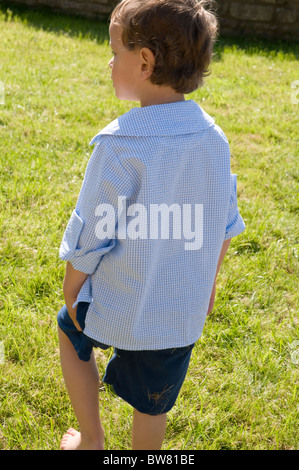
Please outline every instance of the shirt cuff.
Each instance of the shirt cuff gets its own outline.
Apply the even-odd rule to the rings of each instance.
[[[238,209],[237,198],[237,175],[233,174],[231,177],[232,188],[231,195],[229,211],[228,218],[228,222],[226,228],[225,236],[225,240],[230,239],[242,233],[245,229],[245,224],[240,214]]]
[[[115,239],[109,240],[109,244],[104,246],[100,246],[96,248],[90,248],[86,247],[78,248],[78,242],[84,226],[84,222],[74,209],[67,227],[65,231],[59,252],[59,257],[64,261],[69,261],[76,270],[88,274],[93,274],[97,268],[102,256],[109,252],[115,245]]]
[[[227,240],[237,236],[242,233],[245,229],[246,227],[244,222],[240,214],[238,213],[236,217],[230,226],[227,227],[224,240]]]

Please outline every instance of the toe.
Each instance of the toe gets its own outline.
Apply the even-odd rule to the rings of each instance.
[[[67,432],[67,434],[69,434],[73,436],[74,436],[79,433],[77,432],[79,431],[77,431],[73,428],[69,428]]]

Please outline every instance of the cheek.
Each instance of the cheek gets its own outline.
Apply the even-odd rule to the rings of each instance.
[[[112,66],[111,71],[111,78],[114,83],[117,79],[117,70],[115,66]]]

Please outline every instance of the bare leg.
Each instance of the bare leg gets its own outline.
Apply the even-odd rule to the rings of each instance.
[[[133,421],[132,444],[132,450],[160,450],[162,446],[165,434],[166,426],[166,414],[163,414],[154,416],[141,413],[134,409]]]
[[[60,354],[62,370],[65,382],[76,417],[77,417],[81,433],[79,433],[71,428],[63,437],[60,447],[63,450],[86,449],[95,450],[104,448],[104,432],[101,424],[99,412],[99,378],[97,366],[93,355],[88,362],[81,361],[67,336],[58,328],[60,348]]]

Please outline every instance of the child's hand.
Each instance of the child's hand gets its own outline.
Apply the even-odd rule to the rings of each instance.
[[[87,277],[87,274],[78,271],[74,269],[70,263],[68,262],[66,267],[66,271],[64,280],[63,289],[66,306],[70,317],[72,320],[78,331],[82,331],[82,330],[76,318],[77,306],[74,310],[73,306],[77,299],[78,294],[81,288]]]
[[[80,326],[77,320],[76,316],[77,310],[77,305],[74,309],[72,306],[74,303],[76,299],[68,300],[70,299],[65,299],[66,303],[66,305],[69,315],[75,326],[78,331],[83,331]]]
[[[211,313],[213,309],[215,300],[216,290],[216,282],[214,282],[214,283],[211,296],[210,299],[207,315]]]

